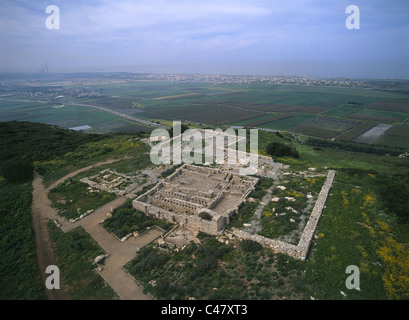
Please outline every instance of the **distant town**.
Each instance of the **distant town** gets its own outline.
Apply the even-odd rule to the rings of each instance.
[[[287,76],[285,75],[234,75],[212,74],[171,74],[137,73],[108,72],[108,73],[99,72],[69,73],[50,73],[42,71],[41,72],[29,74],[24,73],[20,74],[14,74],[6,73],[0,74],[0,94],[5,93],[6,89],[15,86],[19,87],[18,94],[24,94],[24,86],[28,87],[26,93],[31,96],[44,96],[57,93],[64,96],[89,97],[98,97],[102,95],[102,91],[96,92],[90,91],[84,88],[67,89],[62,87],[64,85],[75,84],[79,85],[84,84],[100,84],[105,81],[158,81],[181,82],[191,82],[217,84],[259,84],[261,83],[275,85],[323,86],[328,87],[360,88],[383,90],[390,90],[401,93],[409,93],[409,80],[405,79],[368,79],[346,78],[327,78],[304,75]],[[32,88],[40,85],[47,86],[57,86],[60,88],[52,93],[40,87],[34,89]]]

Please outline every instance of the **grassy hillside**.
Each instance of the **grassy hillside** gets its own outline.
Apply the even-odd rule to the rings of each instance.
[[[0,164],[6,160],[23,159],[33,162],[34,161],[48,160],[74,150],[80,145],[90,142],[101,140],[104,136],[96,135],[89,135],[44,124],[38,123],[11,121],[13,122],[0,122]]]
[[[148,248],[127,266],[129,271],[142,282],[146,290],[159,298],[173,298],[254,299],[289,298],[308,299],[312,296],[321,299],[408,299],[409,285],[409,263],[407,254],[409,246],[409,179],[409,158],[370,154],[300,144],[291,134],[278,134],[259,131],[259,153],[266,154],[266,147],[274,141],[298,151],[298,158],[279,156],[275,160],[289,166],[288,170],[295,174],[314,168],[316,173],[326,173],[329,168],[337,172],[307,260],[303,262],[250,245],[234,247],[232,243],[219,243],[212,236],[201,235],[203,246],[190,244],[185,250],[165,255],[153,248]],[[132,172],[150,165],[148,147],[140,140],[141,134],[93,136],[38,124],[13,122],[0,124],[0,149],[8,152],[0,156],[0,165],[20,158],[33,163],[35,169],[43,175],[48,185],[73,170],[111,158],[124,159],[112,165],[121,172]],[[3,298],[30,299],[45,299],[36,265],[34,236],[32,231],[30,211],[31,199],[31,181],[9,182],[2,177],[0,183],[0,223],[1,233],[0,291]],[[349,290],[345,288],[346,269],[350,264],[360,267],[361,291]],[[72,234],[59,234],[55,228],[52,230],[55,247],[60,254],[76,236]],[[119,226],[126,233],[131,225],[136,231],[144,219],[136,219],[133,214],[123,214]],[[246,219],[236,219],[237,223],[245,222],[254,210],[255,206],[245,205]],[[83,267],[66,264],[66,270],[74,270],[73,279],[75,285],[84,281],[75,277],[75,269]],[[90,290],[85,290],[77,297],[92,297]],[[91,278],[94,288],[105,288],[96,280]],[[112,293],[104,290],[100,297],[110,297]],[[74,257],[82,252],[72,251]],[[151,280],[156,280],[156,285],[152,284]]]
[[[3,180],[0,183],[0,268],[0,300],[7,300],[22,299],[27,300],[39,300],[46,299],[46,297],[36,258],[36,249],[34,233],[32,228],[31,211],[32,187],[30,181],[22,183],[10,183]]]
[[[109,157],[124,156],[131,154],[143,154],[136,159],[145,159],[145,145],[130,141],[134,136],[114,136],[92,135],[66,130],[43,124],[13,121],[0,123],[0,234],[0,299],[46,299],[44,288],[39,272],[36,257],[36,248],[31,215],[32,189],[31,180],[24,179],[20,181],[12,182],[5,179],[1,172],[9,164],[23,160],[27,163],[34,164],[34,168],[46,176],[50,182],[73,170]],[[124,163],[119,163],[125,168],[133,167],[133,161],[128,160]],[[57,239],[64,239],[54,233],[57,247],[61,247],[63,243]],[[99,279],[94,279],[92,285],[99,285]],[[86,292],[85,297],[98,297]],[[138,164],[144,160],[135,160]],[[112,293],[108,293],[104,297],[108,297]],[[65,268],[70,269],[69,263]],[[91,256],[96,249],[92,249]]]
[[[0,174],[0,257],[0,299],[46,299],[42,282],[39,272],[36,257],[34,232],[32,226],[31,212],[32,192],[31,179],[14,182],[8,181]],[[48,125],[22,122],[1,122],[0,127],[0,168],[5,168],[7,163],[17,163],[21,160],[28,162],[51,159],[57,156],[73,150],[83,143],[100,140],[101,136],[93,136],[65,130]]]

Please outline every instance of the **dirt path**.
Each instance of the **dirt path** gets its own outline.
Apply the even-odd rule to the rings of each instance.
[[[37,261],[39,266],[40,273],[44,284],[48,275],[45,272],[48,265],[56,265],[56,261],[49,236],[47,225],[47,221],[48,217],[56,213],[50,205],[46,190],[43,185],[41,176],[35,171],[33,183],[33,196],[32,209],[31,211],[36,244]],[[46,290],[47,297],[51,300],[68,300],[69,298],[64,291],[64,282],[61,278],[61,286],[59,290]]]
[[[109,255],[104,264],[103,270],[99,273],[118,295],[122,300],[140,300],[153,299],[150,295],[144,294],[142,289],[124,269],[123,266],[135,257],[137,248],[142,248],[161,235],[162,231],[155,229],[150,230],[138,238],[133,237],[122,243],[110,233],[104,229],[100,222],[105,219],[108,212],[124,203],[128,199],[124,197],[120,197],[95,210],[92,214],[87,216],[76,223],[71,223],[64,218],[58,215],[57,211],[53,209],[47,195],[50,190],[70,177],[87,170],[93,167],[117,161],[117,159],[110,159],[110,160],[79,169],[61,178],[52,184],[46,189],[43,184],[42,178],[36,171],[34,175],[33,190],[32,217],[36,240],[37,254],[37,259],[44,283],[48,275],[44,273],[47,265],[57,265],[48,232],[47,223],[48,219],[57,220],[60,224],[63,232],[67,232],[81,225]],[[49,299],[55,300],[70,299],[63,289],[63,279],[61,280],[61,290],[45,290]]]
[[[86,166],[88,167],[81,168],[68,174],[54,182],[49,186],[47,188],[47,192],[51,190],[66,180],[66,179],[71,178],[78,174],[88,170],[92,168],[107,164],[109,164],[122,160],[127,159],[125,158],[121,158],[119,159],[109,159],[105,161],[101,162],[92,165]]]

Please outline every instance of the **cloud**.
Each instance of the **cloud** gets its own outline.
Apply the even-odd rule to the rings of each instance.
[[[61,17],[61,30],[49,30],[45,29],[45,8],[52,3],[48,0],[0,0],[3,9],[0,13],[0,66],[25,63],[37,65],[45,60],[74,65],[90,63],[113,64],[155,64],[193,62],[233,62],[238,61],[259,62],[267,60],[278,61],[285,59],[319,61],[325,59],[340,61],[362,57],[374,60],[400,59],[407,61],[409,45],[401,40],[407,38],[409,29],[409,4],[402,0],[392,0],[386,5],[382,0],[354,1],[361,9],[361,30],[353,33],[345,28],[345,7],[352,3],[348,0],[331,1],[317,0],[112,0],[53,0],[53,4],[59,6]]]

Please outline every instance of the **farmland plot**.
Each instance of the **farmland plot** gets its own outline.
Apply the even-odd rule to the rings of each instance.
[[[402,147],[409,148],[409,126],[405,125],[400,125],[402,126],[395,126],[389,130],[382,136],[380,138],[376,143],[376,144],[392,146],[393,147]]]
[[[390,129],[394,125],[386,124],[380,124],[375,127],[371,129],[354,139],[355,142],[369,143],[371,144],[376,142],[386,131]]]
[[[370,109],[363,109],[356,113],[354,113],[349,115],[348,118],[362,120],[369,120],[381,122],[394,123],[399,123],[403,121],[408,118],[409,118],[409,113],[392,112],[390,111]]]
[[[382,101],[377,101],[369,105],[368,108],[372,109],[389,111],[394,112],[400,112],[409,113],[409,100],[380,100]]]

